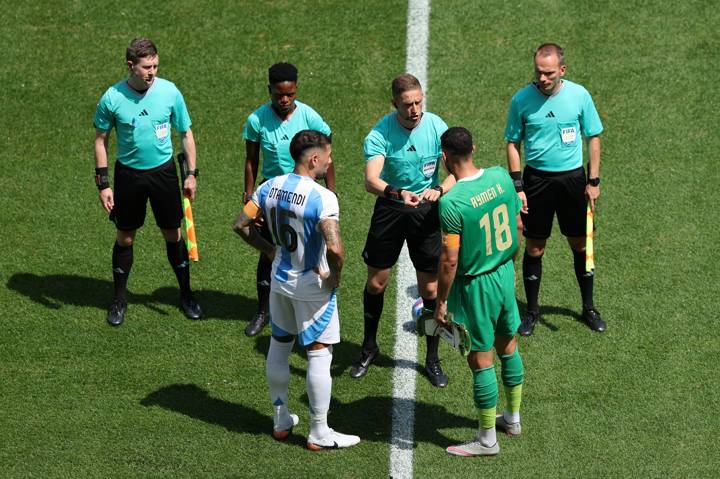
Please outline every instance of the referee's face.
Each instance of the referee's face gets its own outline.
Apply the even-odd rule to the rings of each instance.
[[[296,82],[287,81],[269,85],[272,107],[281,116],[286,116],[294,110],[297,87]]]
[[[422,90],[417,89],[403,92],[392,100],[397,112],[397,113],[400,124],[407,128],[412,128],[418,125],[422,116],[422,110],[423,94]]]
[[[535,56],[535,83],[539,90],[546,95],[551,95],[555,93],[560,89],[562,77],[565,73],[565,65],[560,65],[560,60],[556,54],[545,56]]]
[[[145,88],[149,88],[152,84],[157,74],[159,59],[157,55],[153,56],[139,58],[137,62],[128,62],[132,83],[145,86]]]

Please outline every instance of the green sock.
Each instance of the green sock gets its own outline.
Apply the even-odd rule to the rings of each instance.
[[[505,419],[512,423],[519,422],[519,414],[521,402],[522,390],[522,384],[514,386],[506,386],[504,387],[506,402],[506,411],[510,413],[511,417]]]
[[[480,429],[494,429],[495,423],[496,408],[498,392],[496,375],[494,366],[482,369],[473,370],[473,385],[474,401],[476,406],[479,410],[480,420]]]
[[[505,355],[499,355],[501,362],[501,376],[503,381],[506,401],[505,419],[510,422],[519,422],[519,415],[522,393],[522,386],[524,378],[524,370],[521,358],[517,346],[513,353]]]

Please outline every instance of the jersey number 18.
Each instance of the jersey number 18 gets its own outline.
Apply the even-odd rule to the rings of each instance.
[[[507,249],[512,246],[512,234],[510,229],[508,212],[506,204],[502,204],[493,209],[492,214],[492,228],[490,221],[490,213],[485,213],[482,217],[479,222],[480,227],[484,230],[486,243],[486,255],[489,256],[493,254],[493,237],[494,239],[495,250],[499,252]]]

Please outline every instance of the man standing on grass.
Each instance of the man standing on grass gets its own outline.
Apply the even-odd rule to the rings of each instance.
[[[471,339],[471,348],[467,361],[473,375],[473,396],[480,415],[480,426],[477,436],[468,442],[446,448],[448,453],[462,456],[495,455],[500,449],[496,439],[496,427],[513,437],[521,433],[519,413],[524,372],[515,336],[520,320],[515,293],[514,259],[519,247],[520,212],[521,204],[508,173],[499,166],[480,170],[473,164],[472,155],[475,149],[470,132],[463,127],[451,127],[442,136],[443,161],[447,169],[457,180],[455,187],[440,199],[440,220],[443,239],[438,276],[438,292],[435,320],[446,325],[446,313],[452,313],[455,321],[465,326]],[[503,414],[496,417],[496,407],[498,392],[494,363],[493,345],[500,359],[502,380],[505,388],[506,408]]]
[[[100,99],[94,118],[96,133],[94,147],[96,173],[95,177],[101,203],[116,225],[117,233],[112,255],[112,262],[115,296],[108,313],[107,322],[115,327],[122,324],[127,309],[126,286],[133,260],[133,245],[136,232],[144,223],[148,199],[156,221],[166,242],[167,257],[176,276],[180,289],[180,306],[188,319],[199,319],[202,314],[200,306],[193,298],[190,286],[188,251],[181,235],[180,225],[183,214],[171,139],[171,125],[180,133],[189,171],[183,186],[184,193],[194,200],[198,171],[196,167],[196,152],[190,118],[182,95],[173,83],[157,77],[159,59],[156,47],[148,38],[139,38],[132,41],[126,52],[129,77],[111,86]],[[114,170],[114,191],[110,187],[108,175],[108,139],[113,127],[117,132],[117,157]]]
[[[287,63],[278,63],[270,66],[268,91],[270,95],[270,101],[259,108],[248,117],[243,133],[246,146],[244,203],[248,201],[255,187],[259,165],[261,149],[263,158],[261,183],[273,178],[293,171],[294,163],[289,151],[290,141],[297,132],[306,129],[314,129],[331,136],[331,130],[318,113],[307,105],[296,100],[298,71],[294,65]],[[257,335],[269,321],[267,316],[270,287],[270,276],[271,264],[262,253],[259,257],[256,273],[258,308],[245,330],[247,336]],[[334,168],[331,164],[325,179],[327,188],[334,192],[335,188]],[[272,240],[267,226],[263,225],[260,231],[267,242]]]
[[[588,202],[593,212],[600,193],[600,134],[604,129],[590,94],[580,85],[563,79],[566,69],[563,49],[553,42],[540,45],[534,54],[535,82],[525,87],[515,94],[511,101],[505,133],[508,167],[517,192],[523,204],[522,215],[526,245],[523,260],[523,279],[528,309],[519,329],[520,335],[531,336],[540,316],[538,299],[542,274],[542,260],[547,240],[551,233],[553,218],[556,213],[561,232],[566,236],[574,257],[574,268],[582,299],[582,320],[594,331],[603,332],[607,328],[593,302],[594,273],[585,269],[586,211]],[[588,138],[587,145],[589,159],[587,177],[583,166],[582,137]],[[520,143],[524,143],[526,168],[521,176]]]
[[[310,432],[307,442],[308,449],[317,450],[350,447],[360,442],[359,436],[340,434],[328,427],[327,418],[331,397],[332,378],[330,374],[333,346],[341,340],[336,294],[344,260],[344,251],[339,232],[339,212],[337,198],[332,192],[316,183],[316,179],[325,177],[332,162],[330,136],[318,131],[302,130],[293,137],[288,150],[295,163],[294,172],[276,177],[263,183],[245,205],[234,226],[234,230],[247,242],[272,261],[272,267],[269,305],[272,333],[267,359],[266,372],[270,398],[273,408],[273,438],[285,440],[300,419],[288,411],[288,391],[290,375],[288,358],[297,336],[300,345],[307,349],[307,392],[311,415]],[[264,217],[274,240],[274,245],[264,238],[255,223],[260,216]]]
[[[438,115],[423,111],[423,90],[417,78],[409,74],[402,74],[392,81],[392,101],[395,111],[384,116],[373,128],[364,141],[365,167],[365,187],[368,192],[378,196],[371,221],[363,256],[368,268],[368,275],[363,297],[364,315],[364,336],[360,360],[352,366],[350,373],[353,378],[363,377],[379,353],[377,332],[384,303],[384,292],[389,282],[391,269],[398,259],[404,242],[407,241],[410,256],[416,272],[419,291],[426,309],[435,309],[437,282],[437,266],[441,240],[438,221],[437,202],[443,193],[451,188],[455,181],[451,174],[441,185],[439,180],[440,136],[448,127]],[[439,336],[427,336],[425,371],[434,387],[446,387],[449,379],[442,370],[438,353]]]

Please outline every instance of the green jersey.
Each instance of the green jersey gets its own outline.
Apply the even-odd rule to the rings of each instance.
[[[493,167],[478,171],[476,175],[459,180],[453,188],[440,198],[439,205],[441,228],[444,234],[453,234],[460,235],[460,249],[456,276],[477,276],[494,270],[510,259],[518,248],[517,230],[515,217],[520,212],[521,202],[514,188],[512,180],[506,170],[500,167]]]
[[[438,116],[428,112],[424,112],[419,124],[411,130],[405,128],[397,121],[397,113],[393,112],[383,117],[373,128],[364,140],[364,154],[367,161],[377,156],[381,156],[385,158],[380,178],[395,187],[411,191],[418,194],[439,184],[438,167],[438,162],[441,157],[440,137],[448,128],[445,122]]]
[[[172,158],[173,152],[170,126],[183,133],[191,128],[191,120],[183,96],[172,82],[156,77],[149,89],[141,94],[134,90],[123,80],[110,87],[103,95],[97,106],[94,121],[94,128],[105,131],[117,130],[117,160],[124,165],[135,169],[146,170],[162,165]]]

